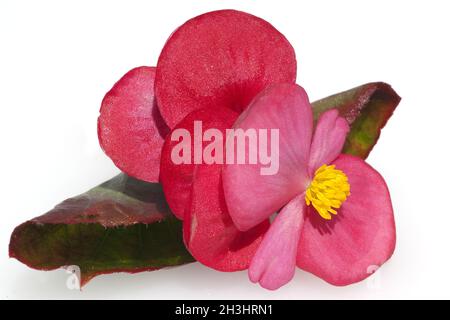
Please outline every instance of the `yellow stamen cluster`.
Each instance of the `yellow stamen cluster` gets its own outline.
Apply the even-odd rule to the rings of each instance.
[[[334,209],[339,209],[344,201],[345,201],[350,194],[350,185],[347,176],[340,170],[335,169],[335,165],[328,166],[324,164],[316,170],[313,180],[307,189],[305,195],[305,201],[308,206],[312,204],[322,218],[329,220],[333,217],[331,214],[336,215],[337,211]]]

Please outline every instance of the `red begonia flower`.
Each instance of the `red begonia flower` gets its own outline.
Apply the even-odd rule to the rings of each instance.
[[[165,137],[169,130],[160,114],[155,102],[154,89],[155,67],[138,67],[127,72],[113,87],[105,96],[102,103],[98,120],[98,136],[100,144],[105,153],[111,158],[117,167],[130,176],[149,182],[159,182],[160,156]]]
[[[337,110],[331,110],[321,115],[314,131],[312,111],[306,92],[298,85],[282,84],[272,86],[260,94],[236,122],[235,128],[248,129],[279,129],[279,171],[273,175],[260,175],[261,164],[226,164],[222,172],[224,193],[229,213],[236,227],[244,233],[268,218],[275,212],[279,212],[252,259],[249,269],[250,280],[268,289],[276,289],[288,282],[293,277],[296,265],[335,285],[346,285],[362,280],[371,274],[374,266],[379,266],[392,256],[395,245],[395,225],[389,191],[381,175],[361,159],[353,156],[340,154],[349,128],[347,122],[339,116]],[[249,150],[247,145],[246,154],[248,159]]]
[[[199,262],[221,271],[249,270],[250,279],[269,289],[276,289],[292,279],[296,265],[335,285],[345,285],[362,280],[391,256],[395,246],[395,228],[389,192],[383,178],[360,158],[340,154],[349,128],[347,122],[334,110],[323,113],[314,130],[311,106],[304,90],[295,84],[296,64],[294,50],[284,36],[266,21],[243,12],[231,10],[222,10],[203,14],[188,21],[174,32],[165,45],[159,58],[157,68],[141,67],[132,70],[116,83],[103,100],[98,121],[99,141],[104,151],[122,171],[136,178],[152,182],[161,181],[169,205],[176,216],[183,220],[183,236],[187,248]],[[189,164],[173,163],[173,153],[179,142],[172,134],[181,129],[195,137],[195,121],[201,121],[204,130],[212,128],[224,133],[227,128],[244,129],[279,129],[278,168],[277,174],[261,175],[262,164],[195,164],[193,153]],[[271,225],[268,217],[279,212]],[[201,141],[202,149],[209,143]],[[189,143],[194,150],[195,140]]]

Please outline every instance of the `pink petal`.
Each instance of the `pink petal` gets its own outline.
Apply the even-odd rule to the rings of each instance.
[[[299,85],[281,84],[272,86],[260,94],[240,117],[235,124],[235,128],[247,129],[274,129],[279,130],[279,151],[273,155],[273,163],[278,160],[278,171],[272,175],[262,175],[261,169],[269,166],[258,161],[258,164],[248,164],[249,149],[248,142],[245,151],[247,164],[228,164],[224,166],[223,175],[225,196],[230,214],[238,229],[246,230],[256,225],[278,210],[290,200],[304,191],[308,183],[307,167],[313,126],[311,106],[306,93]],[[269,145],[272,146],[269,130],[268,131]]]
[[[201,263],[216,270],[228,272],[247,269],[254,254],[262,240],[263,236],[270,225],[268,219],[251,230],[243,232],[236,229],[228,213],[223,193],[221,177],[221,165],[214,164],[212,165],[198,165],[195,170],[191,193],[191,201],[184,215],[183,228],[184,239],[186,246],[195,259]]]
[[[344,145],[347,134],[349,130],[349,126],[347,122],[344,118],[340,117],[337,109],[332,109],[322,114],[319,119],[315,130],[311,148],[309,167],[311,174],[323,164],[328,164],[338,157],[341,152]]]
[[[317,212],[309,207],[298,247],[297,265],[301,268],[312,273],[334,285],[346,285],[363,280],[371,274],[375,267],[381,266],[393,253],[396,239],[395,226],[392,206],[388,189],[381,175],[361,159],[350,155],[340,155],[334,162],[336,168],[342,170],[348,176],[351,194],[338,211],[338,215],[328,222],[320,217]]]
[[[249,270],[249,277],[252,282],[259,282],[261,286],[267,289],[273,290],[277,289],[291,280],[294,276],[296,263],[297,248],[304,219],[303,216],[305,208],[304,197],[304,193],[291,200],[278,215],[270,227],[251,262]]]
[[[98,120],[98,136],[100,144],[105,153],[109,156],[117,167],[130,176],[150,182],[158,182],[159,178],[161,149],[165,138],[169,130],[161,116],[157,107],[153,91],[155,75],[155,68],[146,66],[132,69],[121,78],[105,96],[102,103]]]

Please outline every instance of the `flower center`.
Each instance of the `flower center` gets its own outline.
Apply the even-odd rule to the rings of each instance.
[[[347,177],[343,171],[335,169],[335,165],[328,166],[324,164],[316,170],[312,181],[306,191],[305,196],[305,201],[308,206],[312,204],[322,218],[329,220],[333,217],[331,214],[336,215],[338,212],[334,209],[339,209],[342,204],[350,194],[350,185]]]

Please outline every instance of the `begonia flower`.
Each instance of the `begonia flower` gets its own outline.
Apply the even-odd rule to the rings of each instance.
[[[363,279],[390,257],[395,245],[395,230],[388,190],[381,176],[362,160],[348,155],[340,155],[348,130],[348,123],[335,110],[324,113],[318,122],[313,136],[312,110],[305,92],[295,84],[297,65],[293,48],[282,34],[266,21],[246,13],[232,10],[221,10],[207,13],[189,20],[174,32],[164,46],[156,68],[144,67],[133,69],[117,82],[104,98],[98,123],[98,133],[101,146],[119,168],[131,176],[150,182],[160,181],[172,213],[183,221],[184,244],[195,259],[207,266],[222,271],[249,270],[250,279],[269,289],[276,289],[291,279],[297,266],[337,285],[349,284]],[[179,164],[173,162],[172,153],[179,140],[173,139],[173,132],[182,129],[193,135],[195,121],[200,121],[204,129],[213,128],[224,134],[227,128],[280,129],[279,170],[275,175],[260,175],[261,164]],[[272,225],[269,217],[279,211]]]
[[[380,131],[401,99],[389,86],[383,83],[384,90],[378,91],[378,84],[368,84],[319,101],[315,109],[315,119],[306,92],[296,84],[297,63],[294,50],[288,40],[267,21],[249,14],[233,10],[218,10],[192,18],[175,30],[164,45],[156,67],[137,67],[125,74],[104,97],[98,119],[98,139],[103,150],[123,173],[80,196],[66,200],[45,215],[18,226],[11,237],[10,255],[31,266],[49,270],[72,258],[82,269],[84,283],[97,274],[124,271],[154,270],[195,260],[213,269],[228,272],[248,269],[250,280],[268,289],[276,289],[293,279],[296,266],[335,285],[346,285],[365,279],[392,255],[395,245],[395,225],[389,191],[381,175],[360,158],[341,153],[345,142],[354,142],[351,149],[346,144],[345,152],[355,152],[365,159],[378,138]],[[242,152],[248,161],[257,147],[251,143],[242,146],[230,145],[230,130],[271,132],[257,149],[265,145],[270,154],[259,154],[250,162],[228,162],[228,155]],[[117,226],[127,229],[109,237],[107,264],[91,249],[91,244],[117,230]],[[81,230],[61,238],[60,228],[53,228],[55,221],[64,228],[69,225]],[[29,240],[40,236],[44,241],[29,251]],[[95,257],[86,262],[86,253],[80,256],[72,253],[87,249]],[[48,254],[48,245],[61,249],[59,254]],[[180,238],[181,222],[173,218],[172,213],[181,221],[185,250]],[[68,242],[75,242],[75,248],[66,251]],[[124,266],[124,262],[131,254],[134,260]],[[138,255],[134,249],[135,241],[139,242]],[[89,241],[79,239],[85,232]],[[349,137],[349,123],[353,126]]]
[[[278,212],[251,261],[249,269],[249,279],[268,289],[277,289],[291,280],[297,266],[335,285],[347,285],[361,280],[370,275],[374,267],[382,264],[392,255],[395,245],[395,225],[389,191],[381,175],[362,159],[341,153],[349,127],[345,119],[341,118],[335,108],[321,115],[314,130],[312,111],[306,92],[299,85],[281,84],[271,87],[259,95],[235,123],[234,127],[242,129],[279,129],[279,171],[273,175],[260,175],[261,164],[226,164],[223,169],[223,186],[228,212],[237,229],[243,232],[250,230]]]

